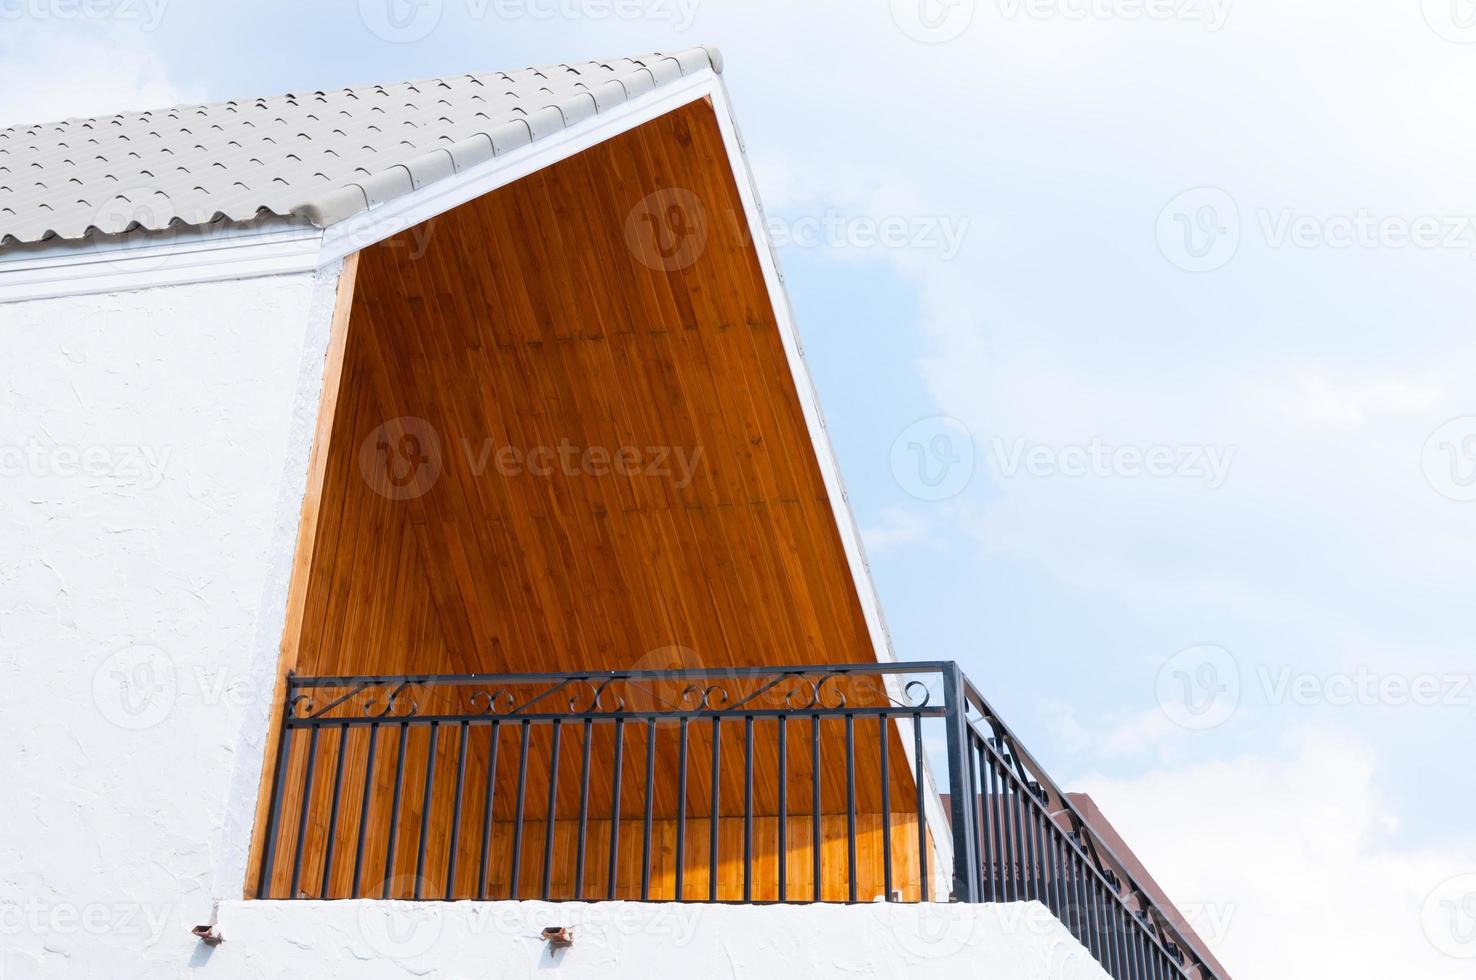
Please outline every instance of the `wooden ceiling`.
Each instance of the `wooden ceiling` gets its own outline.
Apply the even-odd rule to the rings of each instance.
[[[712,107],[699,101],[361,252],[294,666],[304,674],[538,671],[870,661],[872,646]]]
[[[341,290],[339,322],[284,644],[283,669],[313,675],[553,672],[868,662],[876,656],[713,108],[705,101],[687,106],[360,252]],[[869,724],[857,733],[857,776],[866,898],[879,887],[880,733]],[[838,721],[822,732],[827,851],[845,813],[844,741]],[[761,835],[774,835],[776,747],[768,725],[755,746]],[[901,850],[916,816],[902,742],[892,734],[891,800]],[[388,838],[389,755],[382,755],[372,782],[367,831],[375,856]],[[672,869],[671,819],[683,810],[700,820],[699,795],[682,802],[666,786],[655,801],[663,875]],[[324,860],[326,798],[311,806],[305,853],[315,881]],[[305,744],[288,752],[287,813],[300,806]],[[529,743],[534,799],[549,767],[546,732]],[[724,772],[722,817],[742,806],[741,763]],[[468,847],[466,828],[436,825],[432,848]],[[344,740],[337,749],[351,775],[368,768],[364,746]],[[561,850],[578,802],[561,791],[557,809]],[[467,766],[473,780],[487,778],[487,750],[474,739]],[[827,896],[846,895],[843,860],[825,868]],[[416,742],[407,770],[409,786],[423,785],[428,767]],[[652,758],[663,774],[676,766],[676,746],[664,737]],[[724,845],[722,897],[734,899],[732,847]],[[640,813],[640,786],[622,793],[624,820]],[[621,858],[621,894],[628,896],[639,870]],[[592,769],[608,782],[608,748],[598,743]],[[795,838],[794,869],[809,868],[808,842]],[[496,770],[499,800],[511,798],[510,771]],[[435,768],[456,764],[445,743],[432,751]],[[790,771],[809,783],[804,754],[795,748]],[[287,854],[297,825],[287,822],[279,839]],[[271,893],[286,894],[279,864]],[[439,788],[434,819],[448,819]],[[785,808],[801,813],[808,789]],[[593,804],[609,817],[598,785]],[[426,819],[409,803],[405,820]]]

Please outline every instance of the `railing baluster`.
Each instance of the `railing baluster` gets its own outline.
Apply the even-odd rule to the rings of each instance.
[[[786,717],[781,714],[776,718],[777,730],[777,825],[776,829],[777,851],[777,898],[780,903],[787,902],[787,862],[788,848],[787,811],[787,742]]]
[[[813,714],[811,725],[812,807],[812,847],[813,901],[823,902],[822,853],[823,829],[821,781],[820,766],[821,759],[820,714]]]
[[[486,900],[488,891],[489,860],[494,827],[494,812],[496,776],[501,723],[494,719],[489,726],[488,763],[484,791],[482,836],[479,859],[478,879],[476,897],[477,901]]]
[[[992,865],[993,854],[991,837],[993,821],[988,756],[977,733],[971,728],[968,741],[972,776],[976,786],[978,818],[977,827],[979,835],[978,856],[981,872],[981,900],[991,902],[999,901]]]
[[[712,724],[711,770],[709,833],[709,901],[716,902],[719,894],[718,870],[720,791],[721,776],[720,769],[721,742],[720,731],[721,719],[714,716]]]
[[[298,834],[294,850],[294,859],[290,881],[289,898],[295,899],[299,897],[300,879],[305,839],[309,824],[309,812],[320,730],[317,725],[311,729],[298,825]]]
[[[1012,837],[1012,878],[1015,883],[1015,893],[1018,900],[1029,900],[1030,896],[1027,889],[1026,853],[1022,826],[1025,815],[1022,811],[1022,795],[1018,778],[1013,769],[1013,760],[1011,760],[1011,767],[1005,771],[1010,792],[1010,830]]]
[[[970,784],[970,804],[978,814],[976,821],[976,846],[981,878],[980,899],[986,901],[995,901],[994,881],[990,866],[989,830],[991,822],[988,810],[989,798],[984,785],[984,751],[977,734],[971,728],[965,743],[968,755],[967,761]]]
[[[360,813],[351,888],[351,899],[360,899],[361,890],[362,872],[373,787],[373,773],[376,754],[377,740],[380,724],[376,722],[369,726],[369,730]]]
[[[652,856],[652,829],[654,794],[656,734],[656,720],[653,716],[647,722],[645,801],[643,827],[641,901],[650,901],[651,866]]]
[[[1040,900],[1050,908],[1054,909],[1056,904],[1054,893],[1054,880],[1051,870],[1051,860],[1048,848],[1049,823],[1046,805],[1032,790],[1033,799],[1032,810],[1039,863],[1038,870]]]
[[[974,829],[974,802],[968,798],[971,792],[968,782],[967,747],[970,730],[963,677],[956,664],[947,664],[943,671],[946,735],[949,764],[951,827],[954,846],[953,897],[962,902],[977,902],[980,897],[981,868]]]
[[[550,773],[546,815],[541,896],[544,901],[550,900],[556,823],[558,774],[560,749],[561,721],[555,720],[552,724]]]
[[[406,753],[408,745],[409,724],[402,721],[399,725],[400,730],[391,813],[386,845],[386,854],[384,868],[384,880],[382,888],[382,899],[390,899],[392,895],[393,870],[395,861],[395,852],[398,842],[399,820],[403,791]]]
[[[1038,901],[1042,900],[1040,869],[1040,854],[1037,846],[1036,825],[1035,820],[1037,813],[1029,781],[1021,781],[1023,833],[1028,864],[1028,893],[1030,898]]]
[[[586,717],[583,722],[583,735],[578,824],[573,898],[577,901],[583,900],[584,894],[587,846],[587,832],[593,718]]]
[[[257,897],[263,899],[271,898],[271,879],[278,837],[281,832],[281,810],[285,793],[285,783],[288,773],[293,729],[288,725],[288,718],[292,710],[293,691],[289,677],[289,685],[280,728],[276,767],[271,796],[264,851],[258,877]]]
[[[926,769],[922,736],[922,713],[913,712],[914,759],[914,773],[918,863],[919,869],[920,901],[926,903],[929,898],[928,852],[926,811],[924,789]]]
[[[451,824],[448,834],[448,850],[446,875],[445,901],[454,900],[454,886],[459,846],[459,833],[462,816],[469,732],[469,722],[462,721],[460,727],[458,753],[457,775]]]
[[[854,729],[854,715],[847,713],[845,717],[845,759],[847,803],[848,896],[850,902],[854,903],[858,900],[856,788]]]
[[[893,876],[890,790],[889,755],[889,717],[884,713],[879,716],[879,760],[881,789],[882,831],[884,900],[890,902],[894,900],[893,891]]]
[[[618,860],[619,839],[621,816],[620,805],[622,777],[624,730],[624,718],[617,718],[615,722],[615,733],[614,758],[612,774],[612,795],[607,884],[607,900],[615,900],[617,892]]]
[[[526,719],[521,722],[521,746],[516,794],[513,834],[513,846],[510,865],[509,897],[513,900],[518,900],[521,883],[521,864],[523,844],[527,778],[530,748],[530,722]]]
[[[1007,876],[1008,836],[1006,820],[1007,814],[1004,808],[1006,801],[1003,794],[1004,780],[994,754],[988,750],[993,744],[987,739],[983,739],[981,748],[987,761],[990,790],[990,805],[993,812],[992,870],[996,891],[996,901],[1012,901],[1016,899]]]
[[[753,773],[754,721],[752,716],[746,716],[745,721],[745,751],[744,774],[745,794],[744,815],[743,868],[743,902],[752,902],[753,821]]]
[[[1097,890],[1098,915],[1101,926],[1104,951],[1107,958],[1109,972],[1118,977],[1122,977],[1124,972],[1119,961],[1115,930],[1112,922],[1110,897],[1106,887],[1098,881]]]
[[[674,901],[680,902],[684,900],[684,884],[688,781],[689,720],[684,716],[679,723],[679,775],[675,862]]]
[[[1046,899],[1048,907],[1060,918],[1062,905],[1058,867],[1059,853],[1055,845],[1055,827],[1049,815],[1049,805],[1043,805],[1038,817],[1041,825],[1042,845],[1045,854],[1044,861],[1044,871],[1046,875]]]
[[[327,899],[329,895],[333,859],[335,851],[337,829],[340,807],[342,784],[349,732],[349,726],[343,725],[338,727],[340,733],[327,832],[319,896],[320,899]]]
[[[432,720],[429,728],[424,789],[414,883],[414,898],[418,900],[422,897],[424,878],[424,864],[426,856],[431,813],[434,800],[433,793],[439,723]]]

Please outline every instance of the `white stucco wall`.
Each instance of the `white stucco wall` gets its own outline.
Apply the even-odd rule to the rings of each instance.
[[[209,920],[215,898],[239,897],[269,698],[338,269],[327,272],[0,304],[0,776],[0,980],[27,977],[170,977],[197,949],[189,926]]]
[[[557,976],[572,980],[689,980],[693,977],[815,980],[832,977],[870,978],[1028,980],[1103,980],[1107,975],[1042,904],[1004,905],[719,906],[633,903],[553,904],[539,903],[235,902],[221,907],[219,926],[224,942],[193,957],[194,976],[210,980],[301,977],[367,980],[497,980]],[[545,926],[572,927],[575,945],[554,954],[539,935]]]

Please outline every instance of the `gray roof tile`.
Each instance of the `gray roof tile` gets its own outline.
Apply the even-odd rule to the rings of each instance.
[[[246,222],[264,214],[299,217],[323,227],[558,131],[693,72],[723,67],[717,49],[700,47],[674,53],[350,88],[19,126],[0,131],[0,245],[185,225],[203,225],[222,218]]]

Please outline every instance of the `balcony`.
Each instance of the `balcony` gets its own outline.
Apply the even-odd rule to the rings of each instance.
[[[1117,980],[1220,979],[1114,852],[1041,768],[952,662],[836,666],[496,675],[290,677],[256,886],[258,898],[806,903],[909,902],[1042,903]]]

